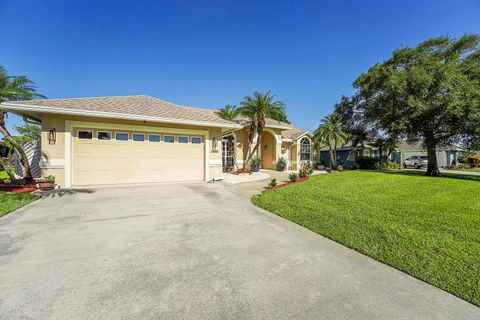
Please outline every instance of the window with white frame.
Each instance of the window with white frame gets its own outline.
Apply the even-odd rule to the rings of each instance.
[[[305,137],[301,139],[300,144],[300,159],[301,161],[310,160],[311,146],[310,140],[307,138]]]

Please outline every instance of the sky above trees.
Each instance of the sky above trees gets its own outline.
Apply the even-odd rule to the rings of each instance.
[[[389,57],[394,49],[403,46],[414,46],[427,38],[445,35],[459,37],[465,33],[480,33],[480,2],[475,0],[441,1],[259,1],[36,1],[0,0],[0,21],[3,27],[0,62],[11,75],[25,75],[37,83],[40,92],[50,98],[145,94],[180,104],[217,109],[227,104],[236,104],[256,90],[264,91],[270,90],[287,105],[287,113],[291,122],[308,130],[315,129],[323,117],[331,112],[341,96],[353,93],[352,82],[372,65]],[[22,121],[13,115],[8,120],[11,126]]]

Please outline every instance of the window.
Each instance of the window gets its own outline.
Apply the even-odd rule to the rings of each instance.
[[[164,142],[169,143],[173,143],[175,140],[174,136],[169,135],[165,135],[164,138]]]
[[[307,138],[302,138],[300,142],[300,160],[310,160],[310,149],[311,151],[310,144],[310,140]]]
[[[125,133],[117,132],[115,136],[115,139],[119,141],[128,141],[128,133]]]
[[[191,140],[192,143],[195,144],[201,144],[202,140],[200,137],[192,137]]]
[[[93,135],[92,131],[80,130],[78,132],[78,139],[92,139]]]
[[[97,139],[100,140],[111,140],[112,138],[112,133],[110,132],[106,132],[98,131],[97,134]]]
[[[132,140],[137,142],[141,142],[145,141],[145,136],[144,134],[134,133],[132,135]]]
[[[152,142],[160,142],[160,135],[150,134],[148,137],[149,141]]]
[[[189,139],[187,136],[179,136],[178,139],[178,143],[188,143]]]

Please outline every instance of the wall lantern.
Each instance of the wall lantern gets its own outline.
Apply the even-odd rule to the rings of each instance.
[[[213,137],[212,142],[212,151],[216,151],[217,149],[218,140],[217,137]]]
[[[56,129],[54,128],[50,128],[48,131],[48,138],[49,144],[55,144],[56,142]]]

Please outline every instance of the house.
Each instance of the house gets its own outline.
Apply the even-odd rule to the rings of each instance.
[[[59,186],[65,187],[110,184],[128,184],[175,181],[205,181],[221,178],[223,161],[222,138],[228,135],[234,136],[238,163],[242,164],[246,159],[248,148],[248,122],[240,120],[233,122],[220,118],[214,110],[182,106],[147,96],[128,96],[35,100],[2,102],[1,108],[42,124],[40,168],[42,176],[54,175]],[[268,119],[266,129],[261,138],[261,147],[259,153],[264,168],[275,168],[276,161],[282,156],[286,158],[293,169],[300,163],[311,159],[310,147],[311,142],[309,133],[291,125]]]
[[[337,164],[348,168],[355,162],[357,158],[361,156],[378,158],[380,156],[378,148],[365,143],[364,146],[358,146],[354,148],[349,144],[347,144],[337,149]],[[398,146],[389,156],[389,160],[394,161],[401,165],[407,158],[415,155],[426,156],[427,152],[422,146],[421,142],[413,143],[401,142]],[[457,164],[458,158],[463,151],[457,147],[451,147],[449,148],[440,148],[437,152],[437,161],[439,167],[444,167]],[[330,155],[328,149],[324,147],[320,151],[320,163],[330,167]],[[382,154],[387,155],[388,151],[384,150]]]

